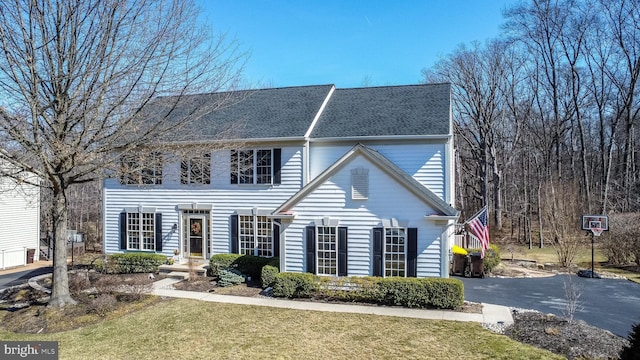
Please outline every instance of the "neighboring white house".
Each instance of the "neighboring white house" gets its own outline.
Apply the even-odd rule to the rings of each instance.
[[[39,187],[31,185],[27,182],[19,182],[7,177],[0,177],[0,223],[0,269],[26,265],[27,263],[39,260],[40,224],[40,194]],[[0,166],[6,169],[14,168],[0,158]],[[31,174],[25,174],[25,179],[34,180],[35,176]]]
[[[137,174],[104,180],[104,253],[146,251],[171,255],[178,252],[181,262],[190,257],[207,259],[213,254],[238,253],[280,257],[281,271],[310,272],[322,275],[448,277],[449,250],[453,243],[453,227],[458,215],[454,202],[453,130],[451,112],[451,89],[449,84],[418,85],[341,89],[329,85],[277,88],[236,92],[193,95],[172,116],[194,113],[197,108],[221,98],[236,95],[243,100],[203,115],[180,133],[182,140],[172,145],[185,147],[184,137],[204,150],[199,154],[176,158],[171,151],[123,158],[123,166],[140,169]],[[229,147],[222,149],[218,134],[235,125],[240,126],[224,136]],[[147,120],[153,120],[154,109],[147,109]]]

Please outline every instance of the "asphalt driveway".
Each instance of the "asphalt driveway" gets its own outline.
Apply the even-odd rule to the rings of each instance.
[[[501,278],[487,277],[483,279],[455,277],[463,281],[465,288],[465,300],[473,302],[483,302],[519,308],[532,309],[547,313],[563,316],[566,312],[567,299],[564,287],[565,283],[570,281],[580,292],[579,302],[580,308],[573,317],[626,338],[633,324],[640,322],[640,285],[627,280],[582,278],[575,275],[557,275],[552,277],[536,278]]]
[[[53,269],[50,265],[45,267],[43,267],[28,269],[21,271],[17,271],[2,273],[0,275],[0,290],[6,289],[6,288],[27,283],[30,278],[43,274],[52,273]]]

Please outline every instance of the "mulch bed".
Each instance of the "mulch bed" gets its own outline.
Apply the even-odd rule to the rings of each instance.
[[[628,345],[628,341],[608,331],[589,325],[581,320],[574,320],[570,322],[566,319],[550,314],[545,314],[538,312],[514,312],[514,324],[505,329],[505,335],[517,341],[548,350],[557,354],[565,356],[569,359],[616,359],[624,346]]]

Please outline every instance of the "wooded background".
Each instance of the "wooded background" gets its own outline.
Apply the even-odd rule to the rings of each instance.
[[[580,229],[581,214],[608,214],[636,212],[640,206],[637,135],[638,113],[637,84],[640,73],[640,2],[627,0],[609,1],[536,0],[521,3],[506,9],[502,36],[484,43],[463,44],[432,67],[423,70],[424,82],[452,82],[457,152],[457,208],[461,210],[463,221],[487,203],[490,208],[492,241],[510,240],[541,245],[546,241],[556,244],[566,238],[584,236]]]

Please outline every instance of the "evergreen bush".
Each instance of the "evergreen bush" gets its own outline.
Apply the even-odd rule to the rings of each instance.
[[[321,277],[306,273],[277,273],[274,279],[273,286],[273,296],[293,298],[300,297],[312,297],[318,299],[363,302],[387,305],[421,308],[431,308],[429,307],[452,309],[460,307],[464,301],[464,288],[462,283],[459,279],[421,278],[391,278],[369,277]]]
[[[151,253],[133,252],[127,253],[107,255],[106,261],[96,261],[94,264],[94,268],[99,272],[110,273],[108,274],[117,273],[123,274],[130,273],[157,273],[160,265],[164,264],[167,259],[165,255]]]
[[[640,359],[640,323],[637,323],[632,326],[632,329],[628,336],[629,345],[624,347],[621,351],[619,355],[621,360],[636,360]]]
[[[279,273],[279,271],[278,267],[270,265],[265,265],[262,269],[261,276],[261,280],[262,288],[272,287],[275,280],[275,276]]]
[[[218,286],[225,287],[237,285],[245,281],[245,276],[240,272],[236,270],[224,269],[219,270],[219,279],[217,283]]]

